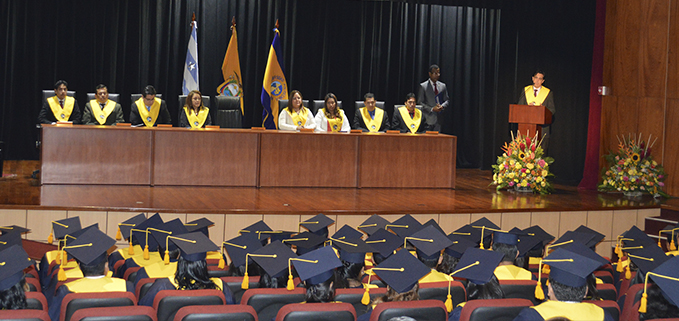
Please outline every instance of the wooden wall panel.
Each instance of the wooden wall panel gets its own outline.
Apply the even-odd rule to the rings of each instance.
[[[613,216],[612,233],[613,240],[617,240],[617,236],[622,234],[635,224],[637,220],[638,210],[617,210],[613,212]],[[637,227],[643,230],[643,225]]]
[[[67,218],[67,211],[57,210],[27,210],[27,228],[31,229],[29,239],[44,242],[46,242],[51,230],[51,221],[61,220]]]
[[[664,157],[660,158],[658,154],[654,152],[656,160],[662,163],[666,172],[668,175],[665,182],[666,186],[666,192],[674,196],[679,195],[679,140],[676,138],[679,137],[679,99],[669,99],[668,101],[665,119],[665,134],[669,139],[665,140],[664,151]]]
[[[563,235],[567,231],[571,231],[577,229],[581,225],[587,226],[587,211],[569,211],[567,212],[561,212],[560,215],[559,231],[559,235]]]
[[[641,6],[640,15],[638,18],[643,27],[638,29],[639,37],[639,77],[637,81],[639,82],[639,95],[642,97],[664,97],[665,92],[667,52],[668,20],[669,12],[669,0],[651,0],[637,1],[633,0],[635,6]]]
[[[607,1],[606,6],[606,14],[604,44],[603,78],[603,84],[607,86],[612,86],[614,83],[614,71],[615,67],[614,64],[615,50],[614,52],[616,36],[618,28],[617,17],[617,1]],[[603,96],[604,101],[608,97],[613,97],[611,96]]]
[[[679,51],[676,49],[679,48],[679,3],[674,0],[670,6],[670,18],[668,46],[669,50],[668,58],[667,79],[667,98],[672,99],[679,99]]]
[[[107,233],[108,226],[107,223],[107,211],[67,211],[67,218],[79,217],[82,227],[84,228],[94,224],[98,224],[98,228],[104,233],[108,235],[113,235],[110,237],[115,237],[115,233],[117,232],[117,229],[112,232],[114,233]]]
[[[642,133],[642,140],[648,140],[649,134],[658,139],[657,140],[652,151],[652,155],[659,160],[662,159],[664,151],[664,139],[663,135],[664,129],[664,122],[658,120],[665,118],[665,100],[662,98],[648,98],[646,97],[639,100],[638,121],[638,128],[636,132],[637,134]],[[672,138],[671,141],[675,141]]]
[[[609,241],[613,240],[612,232],[613,218],[613,211],[593,211],[588,213],[587,222],[586,226],[600,233],[605,235],[604,241]]]
[[[510,213],[502,213],[502,217],[501,228],[503,230],[510,230],[514,227],[518,228],[523,229],[527,228],[531,226],[531,217],[530,213],[512,212]]]
[[[464,225],[471,223],[471,214],[459,214],[441,214],[439,218],[439,224],[444,231],[449,234],[456,230]]]
[[[641,21],[639,14],[645,1],[631,0],[625,0],[621,1],[617,1],[616,12],[617,19],[616,28],[614,39],[613,56],[613,66],[612,91],[614,96],[634,96],[638,94],[639,90],[639,57],[640,53],[638,48],[640,43],[640,35],[639,31],[642,27]]]
[[[5,226],[16,225],[22,227],[27,227],[27,210],[15,209],[2,209],[0,212],[0,225]]]
[[[559,218],[560,212],[532,212],[531,215],[531,225],[538,225],[542,228],[548,233],[554,236],[558,239],[561,235],[559,233],[559,228],[560,220]]]

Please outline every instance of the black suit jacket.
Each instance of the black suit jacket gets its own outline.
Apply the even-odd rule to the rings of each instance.
[[[396,109],[393,116],[393,120],[391,125],[391,129],[396,130],[400,130],[401,133],[409,133],[411,132],[401,115],[400,111]],[[423,113],[421,121],[416,133],[423,133],[426,131],[427,125],[426,121],[424,117],[424,113]],[[405,108],[404,106],[400,108]]]
[[[57,121],[57,120],[52,111],[47,101],[43,99],[43,104],[38,117],[38,123],[45,124],[49,124]],[[69,118],[69,121],[72,121],[73,124],[81,124],[81,112],[77,100],[75,100],[73,109]]]
[[[368,128],[364,121],[361,113],[361,109],[360,108],[355,111],[355,115],[353,123],[353,129],[360,129],[365,132],[369,132]],[[391,128],[387,113],[385,110],[383,114],[383,118],[380,129],[378,131],[382,132],[390,129]]]

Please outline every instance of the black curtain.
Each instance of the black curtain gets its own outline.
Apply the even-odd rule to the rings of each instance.
[[[572,162],[584,156],[587,118],[586,105],[594,14],[594,5],[563,0],[546,3],[535,0],[513,1],[452,1],[262,0],[72,1],[5,1],[0,4],[0,15],[4,20],[0,57],[5,63],[0,80],[0,99],[2,114],[0,137],[5,143],[5,155],[10,159],[37,159],[35,120],[41,105],[40,90],[51,89],[57,79],[66,79],[83,109],[87,95],[99,83],[107,84],[110,92],[121,93],[126,119],[130,109],[129,95],[152,83],[164,96],[176,126],[186,49],[189,36],[191,14],[195,12],[198,23],[198,44],[201,92],[214,97],[218,85],[223,81],[220,69],[229,39],[231,17],[236,17],[245,102],[244,127],[260,126],[262,109],[260,101],[261,86],[275,21],[279,20],[288,88],[301,90],[305,99],[321,99],[328,92],[334,92],[341,101],[350,119],[354,113],[353,101],[360,100],[366,92],[374,92],[378,100],[385,100],[390,116],[395,104],[402,104],[408,92],[415,92],[419,83],[426,80],[429,64],[438,63],[451,94],[451,107],[444,112],[445,125],[441,131],[458,136],[458,167],[487,168],[494,162],[501,144],[508,139],[507,104],[517,101],[519,88],[530,83],[530,75],[535,68],[544,68],[547,78],[545,85],[554,90],[558,112],[552,139],[566,142],[550,146],[550,151],[557,159],[553,170],[577,177],[582,171],[582,164]],[[539,30],[537,35],[527,33],[533,29]]]

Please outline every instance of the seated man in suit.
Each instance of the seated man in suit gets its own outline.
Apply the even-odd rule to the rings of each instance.
[[[109,94],[106,86],[100,83],[96,88],[96,99],[87,102],[83,114],[82,123],[86,125],[113,125],[124,122],[123,111],[121,105],[109,99]]]
[[[154,87],[150,85],[147,85],[142,92],[142,97],[131,106],[130,119],[132,126],[140,126],[144,125],[148,127],[153,127],[159,124],[171,124],[171,117],[166,105],[165,101],[155,97],[156,95],[156,91]]]
[[[376,107],[375,97],[373,93],[367,93],[364,97],[364,103],[365,107],[360,108],[356,110],[353,125],[353,129],[360,129],[365,132],[383,132],[390,129],[390,125],[387,113],[382,109]]]
[[[44,101],[38,117],[38,122],[42,124],[47,124],[59,122],[66,122],[70,121],[74,124],[80,124],[81,120],[81,113],[77,101],[75,98],[67,96],[68,86],[67,82],[63,80],[58,80],[54,86],[55,96],[49,98]]]
[[[426,121],[424,120],[422,111],[416,108],[416,99],[414,93],[409,93],[406,97],[405,106],[397,108],[393,116],[392,129],[396,130],[400,130],[401,133],[425,133]]]

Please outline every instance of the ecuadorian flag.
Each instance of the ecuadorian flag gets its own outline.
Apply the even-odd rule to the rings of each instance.
[[[261,102],[263,106],[262,122],[262,126],[268,129],[277,129],[279,109],[278,101],[281,99],[288,99],[287,83],[284,73],[284,69],[281,45],[280,44],[280,34],[277,27],[274,30],[274,38],[269,52],[267,65],[264,77],[261,98]]]

